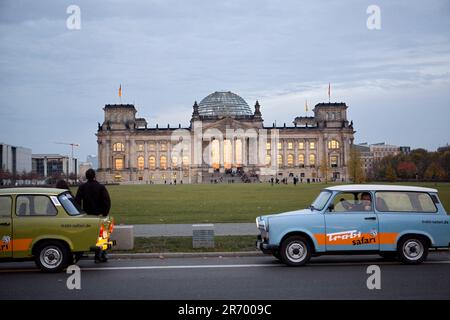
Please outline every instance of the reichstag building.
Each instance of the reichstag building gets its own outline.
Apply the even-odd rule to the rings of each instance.
[[[104,122],[98,125],[97,134],[99,166],[97,177],[103,183],[109,182],[154,184],[187,183],[212,183],[265,182],[275,180],[291,182],[296,178],[300,182],[324,180],[325,176],[330,180],[346,181],[348,177],[348,165],[350,150],[354,137],[353,123],[347,120],[347,105],[343,103],[318,103],[313,110],[313,116],[297,116],[290,125],[277,126],[273,123],[270,127],[264,125],[261,107],[256,100],[253,110],[242,97],[231,92],[213,92],[198,103],[194,103],[189,127],[169,126],[162,127],[157,124],[148,124],[145,119],[136,117],[137,110],[130,104],[104,105]]]

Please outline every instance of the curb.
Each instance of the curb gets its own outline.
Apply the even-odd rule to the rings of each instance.
[[[261,256],[265,255],[261,252],[255,251],[244,251],[240,252],[178,252],[170,253],[172,252],[160,253],[109,253],[108,255],[109,259],[115,260],[128,259],[154,259],[177,258],[181,258],[212,257],[238,257],[257,256]],[[93,259],[94,255],[89,254],[88,257]]]

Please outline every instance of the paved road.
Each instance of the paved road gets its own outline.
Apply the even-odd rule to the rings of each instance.
[[[134,237],[148,237],[171,236],[192,236],[192,224],[141,224],[137,225],[134,225]],[[258,231],[255,223],[214,223],[214,231],[215,235],[221,236],[230,235],[257,235]]]
[[[308,266],[297,268],[286,267],[270,256],[249,257],[160,259],[122,260],[111,260],[106,264],[98,265],[86,260],[80,261],[81,270],[81,290],[68,290],[66,286],[68,274],[44,274],[35,269],[33,263],[0,263],[0,300],[9,299],[173,299],[231,299],[235,300],[248,299],[450,299],[450,253],[432,253],[427,263],[417,266],[407,266],[394,262],[385,261],[377,256],[333,256],[313,258]],[[369,290],[366,285],[368,276],[367,267],[374,264],[379,265],[381,269],[381,290]]]

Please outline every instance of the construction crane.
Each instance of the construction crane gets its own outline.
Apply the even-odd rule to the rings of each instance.
[[[67,145],[71,146],[71,162],[73,161],[74,157],[74,147],[78,147],[81,145],[76,143],[56,142],[53,142],[56,144],[60,144]],[[67,167],[67,179],[69,176],[69,164]],[[77,176],[77,169],[75,164],[75,176]]]

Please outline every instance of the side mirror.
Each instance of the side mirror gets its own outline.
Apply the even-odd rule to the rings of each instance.
[[[331,203],[328,208],[329,211],[332,212],[334,211],[334,207],[335,208],[333,203]]]

